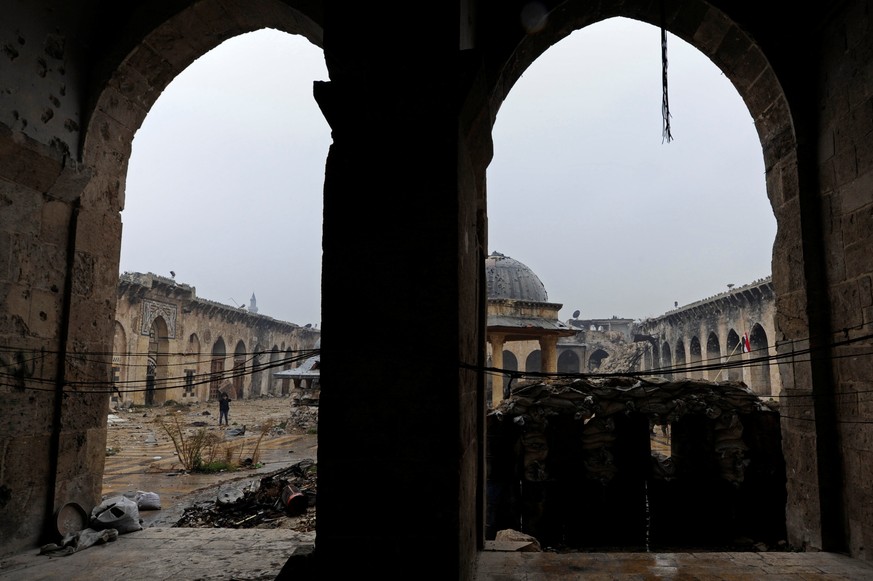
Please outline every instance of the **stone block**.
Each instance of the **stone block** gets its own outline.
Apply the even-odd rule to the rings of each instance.
[[[63,294],[59,292],[44,291],[34,289],[31,295],[31,306],[28,324],[30,331],[40,337],[54,341],[59,337]]]
[[[86,163],[98,171],[109,170],[125,162],[129,159],[134,131],[127,127],[104,111],[96,110],[92,116],[84,145],[84,149],[86,156]]]
[[[26,137],[20,133],[12,131],[0,124],[0,178],[4,178],[37,192],[46,192],[56,180],[63,167],[63,153]]]
[[[55,200],[46,200],[42,207],[40,225],[40,239],[44,242],[51,244],[62,246],[66,246],[69,235],[70,219],[72,210],[68,203]]]
[[[5,180],[0,179],[0,223],[0,231],[15,233],[27,233],[34,234],[38,231],[39,221],[38,217],[43,201],[42,195],[32,190],[17,185]]]
[[[873,171],[869,171],[864,174],[857,176],[857,178],[852,178],[845,176],[845,181],[841,180],[838,174],[838,184],[840,184],[839,195],[839,212],[845,214],[856,211],[873,203]],[[854,165],[855,161],[854,157],[848,162]]]
[[[865,244],[855,244],[845,248],[844,254],[845,260],[846,277],[850,279],[854,279],[860,276],[870,273],[873,268],[873,254],[869,250],[869,246]]]
[[[693,36],[694,43],[700,50],[706,54],[715,54],[722,41],[729,31],[732,25],[722,12],[715,10],[708,10],[703,16]]]
[[[136,72],[137,76],[145,81],[147,90],[144,94],[134,95],[132,100],[143,105],[147,111],[164,89],[180,71],[175,68],[150,46],[146,43],[142,43],[133,50],[128,56],[120,70],[131,72]],[[131,127],[135,130],[139,125]]]
[[[6,232],[0,230],[0,282],[8,282],[10,278],[12,254],[12,249],[11,236]],[[2,297],[4,293],[0,292],[0,304],[2,304]]]
[[[851,183],[857,176],[857,166],[854,147],[850,144],[840,149],[836,149],[835,155],[831,158],[834,175],[834,185],[838,189],[848,183]]]
[[[841,223],[842,242],[844,246],[849,246],[869,240],[873,232],[873,207],[866,207],[854,212],[841,215],[840,219]]]
[[[835,285],[831,289],[831,307],[832,315],[831,319],[833,327],[838,329],[853,328],[860,326],[863,322],[859,296],[858,295],[858,286],[853,279],[847,282]]]
[[[44,521],[45,501],[49,479],[49,466],[50,443],[47,426],[30,426],[29,430],[12,434],[8,437],[0,436],[0,472],[3,476],[0,480],[0,490],[6,499],[3,508],[3,519],[0,519],[0,537],[4,540],[0,549],[5,552],[32,545],[33,539],[39,538]],[[16,410],[7,410],[7,415]]]

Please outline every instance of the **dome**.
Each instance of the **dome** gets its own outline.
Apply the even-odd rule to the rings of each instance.
[[[508,299],[542,303],[548,303],[548,296],[544,285],[533,271],[521,262],[494,251],[485,261],[485,271],[488,299]]]

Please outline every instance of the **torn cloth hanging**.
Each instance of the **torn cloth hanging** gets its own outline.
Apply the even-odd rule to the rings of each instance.
[[[667,33],[664,25],[663,2],[662,3],[661,47],[662,65],[662,110],[663,124],[662,141],[670,142],[673,138],[671,133],[669,104],[668,93],[668,79],[667,70],[668,66],[667,53]]]

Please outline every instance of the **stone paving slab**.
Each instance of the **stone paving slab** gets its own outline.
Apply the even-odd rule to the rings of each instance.
[[[0,581],[274,581],[291,555],[312,552],[316,535],[281,529],[197,529],[166,527],[152,527],[119,536],[116,541],[89,547],[67,556],[51,557],[39,554],[37,549],[0,560]],[[873,581],[873,564],[832,553],[737,553],[723,552],[689,553],[543,553],[506,551],[484,551],[478,554],[475,581],[562,581],[566,580],[605,581],[649,581],[657,579],[686,581]],[[360,564],[359,573],[373,573],[378,579],[378,571],[366,571],[366,564]],[[421,576],[411,575],[410,579],[427,579],[424,569]]]
[[[289,557],[296,552],[313,550],[314,533],[303,533],[282,529],[192,529],[172,528],[149,528],[121,535],[115,541],[86,548],[67,556],[41,556],[38,549],[11,557],[0,559],[0,581],[155,581],[230,580],[239,581],[274,580]]]
[[[839,554],[815,552],[799,553],[738,553],[722,552],[700,553],[512,553],[485,550],[478,555],[476,581],[527,581],[583,579],[587,581],[626,581],[664,579],[691,581],[869,581],[873,580],[873,563],[854,559]]]

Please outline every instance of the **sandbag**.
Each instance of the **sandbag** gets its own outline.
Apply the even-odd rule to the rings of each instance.
[[[96,530],[111,529],[116,529],[119,534],[142,530],[138,507],[136,501],[124,496],[115,496],[106,499],[93,509],[91,513],[91,528]]]
[[[139,510],[160,510],[161,508],[160,498],[158,494],[154,492],[138,491],[134,497],[136,503]]]

